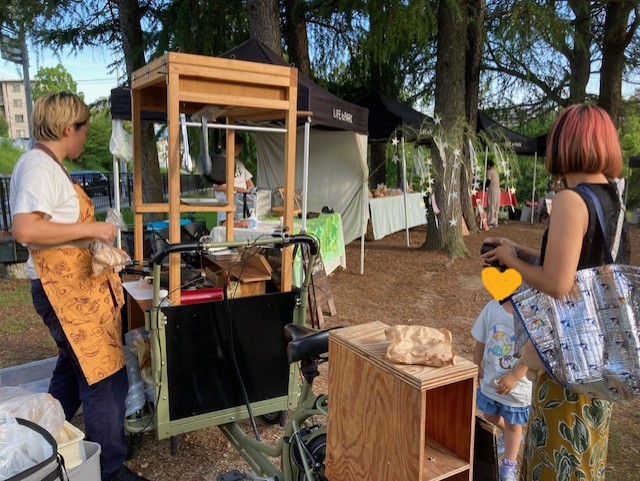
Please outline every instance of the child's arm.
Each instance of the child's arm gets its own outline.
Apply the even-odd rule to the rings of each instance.
[[[478,367],[478,375],[479,379],[483,379],[483,372],[482,363],[484,352],[485,344],[478,341],[476,341],[473,356],[473,361]]]
[[[511,369],[510,372],[499,378],[497,383],[496,390],[497,394],[508,394],[513,388],[517,383],[517,382],[525,376],[528,370],[527,366],[519,362]]]

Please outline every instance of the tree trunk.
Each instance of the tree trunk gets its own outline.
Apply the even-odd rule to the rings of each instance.
[[[424,248],[444,251],[451,257],[456,257],[467,253],[463,240],[461,228],[460,185],[461,152],[463,147],[463,131],[460,120],[465,118],[465,74],[468,18],[466,0],[440,1],[438,12],[437,58],[436,64],[435,115],[441,119],[441,130],[433,135],[441,135],[444,157],[436,146],[432,147],[433,166],[436,172],[433,191],[439,210],[437,227],[433,210],[429,209],[427,231]]]
[[[468,34],[468,46],[466,54],[465,83],[466,87],[465,108],[466,117],[473,134],[476,130],[478,109],[478,103],[480,80],[480,66],[483,42],[483,26],[486,10],[486,0],[467,0],[467,5],[469,17]],[[463,150],[465,154],[465,168],[461,169],[460,186],[460,198],[462,215],[470,232],[478,232],[478,227],[474,209],[471,198],[471,190],[473,179],[471,175],[472,167],[467,146]]]
[[[128,79],[130,85],[133,72],[146,64],[144,52],[144,43],[141,25],[141,13],[138,0],[119,0],[118,5],[119,21]],[[142,159],[142,169],[145,174],[143,185],[143,202],[148,203],[163,202],[163,189],[157,153],[153,124],[149,122],[142,122],[141,127]]]
[[[376,143],[370,144],[371,154],[369,181],[370,188],[375,189],[378,184],[386,184],[386,143]]]
[[[567,58],[569,62],[571,74],[569,82],[569,96],[568,103],[571,104],[584,102],[586,95],[586,87],[590,77],[591,59],[591,47],[593,40],[593,34],[591,22],[591,7],[590,2],[585,2],[582,0],[571,0],[567,3],[573,11],[576,17],[573,23],[575,24],[573,39],[573,48],[567,52]]]
[[[616,126],[618,122],[622,94],[621,90],[622,76],[625,60],[625,50],[637,30],[638,19],[634,22],[627,32],[627,24],[631,10],[638,6],[638,0],[631,1],[623,0],[619,2],[611,2],[607,4],[601,69],[600,74],[600,92],[598,105],[607,111]]]
[[[248,0],[247,5],[250,35],[261,42],[280,56],[282,57],[282,37],[280,28],[278,0]]]
[[[311,77],[311,70],[308,45],[308,40],[305,15],[305,2],[298,0],[285,0],[285,37],[289,52],[290,61],[297,67],[299,71],[308,77]]]

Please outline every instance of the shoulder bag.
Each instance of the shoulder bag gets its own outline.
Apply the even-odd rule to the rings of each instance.
[[[555,299],[534,289],[528,288],[514,295],[511,300],[515,309],[516,323],[516,337],[522,341],[531,340],[551,377],[566,388],[594,397],[611,401],[620,401],[632,399],[640,394],[640,267],[633,265],[619,265],[612,261],[617,252],[624,215],[624,208],[618,219],[613,252],[609,249],[604,221],[604,215],[598,198],[587,187],[578,186],[579,191],[586,193],[594,202],[605,245],[606,265],[579,270],[576,275],[576,280],[570,292],[560,299]]]

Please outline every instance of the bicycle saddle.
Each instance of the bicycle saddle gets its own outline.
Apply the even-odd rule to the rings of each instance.
[[[288,362],[291,363],[315,358],[328,351],[328,338],[330,329],[324,330],[318,330],[295,324],[290,323],[285,326],[284,331],[285,338],[289,341],[287,347],[287,352]]]

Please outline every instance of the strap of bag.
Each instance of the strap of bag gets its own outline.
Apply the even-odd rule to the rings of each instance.
[[[614,245],[612,249],[609,248],[608,238],[606,228],[604,221],[604,215],[600,201],[596,195],[585,185],[581,184],[574,188],[587,195],[592,201],[596,209],[596,213],[603,236],[603,240],[605,247],[605,260],[607,264],[613,264],[618,251],[624,216],[624,209],[622,205],[621,206],[616,228],[616,232],[614,240]]]
[[[56,469],[44,477],[43,477],[41,481],[55,481],[64,479],[63,470],[67,473],[64,469],[64,459],[57,452],[58,447],[54,437],[44,428],[37,424],[29,420],[21,418],[16,418],[17,423],[26,427],[40,434],[52,448],[52,456],[38,464],[28,469],[19,475],[19,478],[13,477],[10,479],[23,479],[37,472],[45,465],[49,463],[52,459],[57,458],[57,463],[58,465]]]

